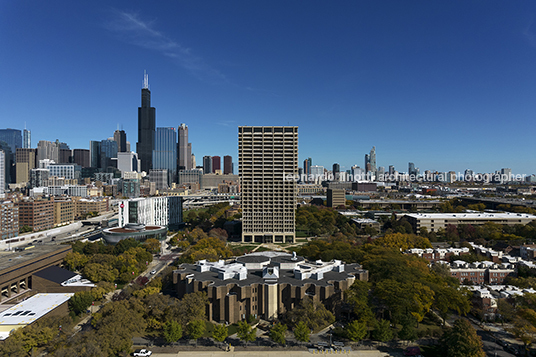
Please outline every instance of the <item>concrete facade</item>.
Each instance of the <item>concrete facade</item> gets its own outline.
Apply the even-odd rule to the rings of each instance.
[[[295,242],[295,217],[297,190],[295,180],[288,179],[288,175],[296,176],[298,172],[298,127],[252,127],[244,126],[239,128],[238,148],[239,154],[239,172],[242,196],[243,222],[242,242]]]
[[[273,319],[299,305],[306,296],[317,302],[323,303],[329,308],[342,298],[343,292],[349,288],[355,280],[368,280],[368,272],[358,264],[345,264],[340,261],[322,262],[306,262],[304,258],[278,252],[261,252],[238,257],[233,263],[200,261],[195,264],[183,264],[172,274],[179,298],[189,293],[203,291],[207,293],[209,300],[207,315],[209,320],[232,323],[245,319],[249,315],[269,319]]]

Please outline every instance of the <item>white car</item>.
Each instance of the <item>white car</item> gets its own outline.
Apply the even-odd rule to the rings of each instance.
[[[150,356],[152,355],[152,351],[144,349],[138,349],[134,351],[133,356],[139,357],[143,357]]]
[[[151,275],[155,275],[156,274],[156,270],[152,270],[150,273]]]

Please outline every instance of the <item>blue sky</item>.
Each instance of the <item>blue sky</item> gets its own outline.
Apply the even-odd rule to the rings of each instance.
[[[124,129],[134,151],[137,138],[137,108],[140,104],[143,70],[147,70],[159,127],[187,125],[198,164],[204,155],[232,155],[237,162],[237,125],[299,125],[299,163],[311,156],[314,164],[330,167],[336,161],[344,170],[355,164],[363,167],[364,155],[376,145],[378,167],[392,165],[404,172],[410,160],[420,169],[489,172],[508,166],[517,174],[535,174],[534,136],[536,107],[536,3],[532,1],[262,1],[174,1],[153,3],[146,1],[5,1],[0,3],[1,128],[31,129],[33,148],[38,140],[65,141],[73,148],[89,148],[89,141],[110,138],[118,125]]]

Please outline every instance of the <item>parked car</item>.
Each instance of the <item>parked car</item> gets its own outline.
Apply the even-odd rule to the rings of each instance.
[[[413,347],[407,347],[405,351],[404,352],[404,356],[421,356],[421,351],[419,347],[417,346]]]
[[[138,357],[143,357],[150,356],[152,355],[152,351],[144,349],[138,349],[134,351],[133,356]]]

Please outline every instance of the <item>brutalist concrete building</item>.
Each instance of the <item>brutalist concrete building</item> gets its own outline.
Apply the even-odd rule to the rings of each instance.
[[[249,314],[266,319],[273,319],[298,305],[307,295],[315,302],[322,302],[329,308],[342,299],[343,294],[356,280],[368,280],[368,271],[358,264],[345,264],[337,259],[329,262],[318,261],[310,262],[294,254],[275,252],[259,252],[238,257],[233,261],[210,262],[202,260],[194,264],[183,264],[174,272],[173,277],[179,298],[189,293],[203,291],[207,293],[209,301],[207,312],[208,320],[232,323],[245,319]]]

